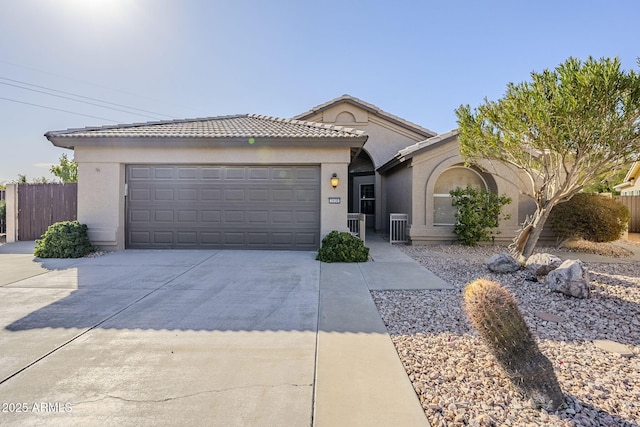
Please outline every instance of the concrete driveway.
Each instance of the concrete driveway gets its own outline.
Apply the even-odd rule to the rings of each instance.
[[[0,425],[121,425],[306,426],[312,424],[320,266],[312,252],[229,251],[126,251],[76,260],[38,260],[29,255],[34,247],[26,247],[23,253],[12,245],[12,254],[0,253]]]

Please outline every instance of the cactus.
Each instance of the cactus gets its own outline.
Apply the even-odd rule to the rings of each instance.
[[[467,285],[464,295],[465,308],[472,324],[516,389],[532,400],[536,406],[552,412],[558,409],[564,402],[564,397],[551,363],[549,359],[541,353],[518,307],[515,299],[504,287],[487,279],[478,279]]]

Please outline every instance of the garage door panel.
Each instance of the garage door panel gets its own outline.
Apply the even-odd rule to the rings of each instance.
[[[230,210],[224,212],[224,222],[228,224],[244,224],[245,222],[245,212],[240,210]]]
[[[288,232],[276,232],[272,234],[272,243],[275,245],[281,245],[290,246],[294,244],[294,233]]]
[[[174,220],[174,211],[172,210],[156,210],[154,213],[154,221],[157,222],[167,222],[172,223]]]
[[[223,245],[236,246],[240,247],[244,246],[244,232],[223,232]]]
[[[274,167],[272,171],[272,179],[277,180],[289,180],[293,179],[295,173],[293,168],[278,167]]]
[[[140,245],[147,245],[151,244],[151,233],[146,231],[137,231],[133,232],[129,232],[129,239],[131,244]]]
[[[264,225],[269,224],[269,211],[250,211],[246,213],[247,217],[247,225]]]
[[[227,167],[225,168],[225,172],[224,174],[225,180],[244,180],[246,175],[246,168],[244,167]]]
[[[248,201],[253,202],[265,202],[269,201],[269,190],[267,189],[249,189],[247,193],[248,199]]]
[[[136,222],[145,224],[149,222],[151,217],[151,211],[147,210],[136,210],[134,211],[130,211],[130,222]]]
[[[197,210],[182,210],[178,212],[178,222],[181,223],[189,223],[193,224],[197,223],[198,214]]]
[[[314,196],[313,192],[309,189],[299,189],[295,190],[295,198],[296,202],[301,203],[308,202],[314,204],[318,201],[316,199]]]
[[[270,176],[270,173],[269,168],[265,167],[250,167],[248,170],[248,176],[249,180],[256,180],[261,181],[268,180]]]
[[[199,173],[199,169],[196,167],[179,167],[178,170],[177,176],[179,180],[197,180],[198,178]]]
[[[178,194],[178,200],[183,201],[197,201],[198,199],[198,190],[196,189],[179,189]]]
[[[221,180],[223,175],[222,174],[222,168],[220,167],[200,167],[201,175],[201,179],[204,180]]]
[[[152,168],[148,166],[136,166],[129,168],[129,180],[135,180],[139,179],[144,180],[149,180],[151,177]]]
[[[174,233],[171,231],[154,231],[153,234],[153,243],[156,244],[161,244],[168,245],[173,243],[173,237]]]
[[[217,201],[221,200],[222,194],[222,189],[217,189],[213,188],[215,189],[203,189],[201,193],[203,202],[204,201]]]
[[[192,245],[197,244],[198,240],[197,237],[197,233],[194,231],[182,231],[176,233],[177,243],[180,244],[185,244]]]
[[[297,181],[302,182],[306,181],[315,182],[319,181],[319,170],[315,168],[296,168],[296,177]]]
[[[127,165],[127,181],[129,188],[127,203],[127,248],[261,248],[314,250],[319,247],[320,211],[319,166],[229,166],[207,165]]]
[[[273,211],[271,216],[273,225],[274,224],[290,224],[293,218],[293,213],[290,211],[285,211],[279,210],[281,211]]]
[[[175,168],[171,167],[157,167],[157,166],[152,170],[154,171],[153,175],[156,180],[169,180],[174,178],[174,174]]]
[[[314,211],[297,211],[296,214],[296,222],[300,224],[313,224],[318,223],[319,219],[318,216],[318,212]]]
[[[296,240],[295,244],[301,246],[314,245],[318,245],[317,236],[315,233],[306,233],[300,232],[302,233],[296,233]]]
[[[271,194],[272,194],[272,200],[278,202],[290,202],[294,200],[294,193],[293,189],[284,189],[280,190],[273,190]]]
[[[240,189],[235,188],[231,189],[225,189],[224,192],[224,200],[227,201],[232,201],[230,202],[239,201],[244,202],[245,200],[245,189]]]
[[[256,231],[257,232],[246,232],[247,246],[257,247],[255,246],[264,247],[268,246],[269,242],[269,233],[264,231],[260,232]]]
[[[173,189],[161,188],[157,189],[155,189],[153,193],[153,200],[156,201],[173,201],[174,199],[174,193]]]
[[[222,242],[222,233],[220,232],[213,232],[208,231],[204,232],[200,232],[200,243],[206,245],[220,246]]]
[[[215,211],[201,211],[201,221],[204,223],[220,223],[221,221],[221,211],[217,210]]]
[[[146,188],[141,188],[139,189],[131,189],[129,195],[131,201],[150,201],[151,199],[151,193],[150,189]]]

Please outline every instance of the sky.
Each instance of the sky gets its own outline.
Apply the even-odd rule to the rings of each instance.
[[[30,182],[36,178],[56,179],[48,170],[65,154],[72,158],[73,152],[55,147],[43,136],[47,131],[94,126],[251,113],[288,118],[347,93],[404,119],[439,133],[456,128],[455,109],[464,103],[476,107],[486,98],[494,101],[503,95],[508,83],[528,81],[531,73],[554,68],[570,57],[619,57],[624,69],[638,69],[637,59],[640,55],[639,0],[498,0],[384,1],[326,0],[319,2],[292,0],[0,0],[0,184],[8,183],[25,174]]]

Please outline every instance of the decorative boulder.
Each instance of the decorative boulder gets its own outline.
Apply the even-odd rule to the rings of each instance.
[[[505,253],[501,253],[492,255],[487,261],[487,268],[491,271],[497,273],[511,273],[519,270],[521,266],[511,255]]]
[[[544,276],[548,274],[560,266],[562,262],[560,258],[554,255],[546,253],[538,253],[530,256],[525,263],[525,267],[528,272],[534,276]]]
[[[590,293],[589,284],[589,276],[588,271],[580,260],[566,260],[556,269],[550,272],[546,277],[545,283],[554,291],[563,293],[567,295],[579,298],[588,298]]]

